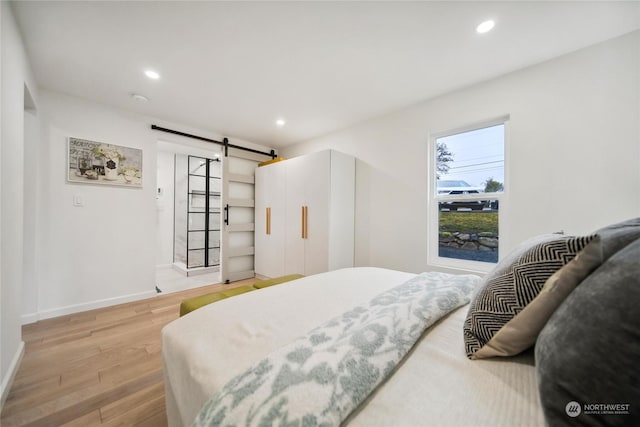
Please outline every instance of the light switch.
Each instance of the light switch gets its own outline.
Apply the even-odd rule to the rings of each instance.
[[[77,207],[83,207],[84,205],[84,199],[82,195],[76,194],[75,193],[73,200],[73,205]]]

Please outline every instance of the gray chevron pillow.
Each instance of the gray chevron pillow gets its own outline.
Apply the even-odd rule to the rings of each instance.
[[[496,356],[506,356],[516,354],[524,349],[514,352],[508,350],[485,347],[499,331],[520,313],[540,292],[548,279],[555,273],[575,258],[577,254],[593,240],[595,236],[575,237],[568,237],[556,235],[545,235],[530,240],[521,245],[499,263],[493,271],[487,275],[482,286],[471,303],[464,325],[464,340],[467,357],[471,359]]]

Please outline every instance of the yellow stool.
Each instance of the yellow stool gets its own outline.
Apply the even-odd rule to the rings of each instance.
[[[180,316],[183,316],[201,307],[233,296],[252,291],[283,283],[304,277],[302,274],[293,274],[266,280],[256,281],[252,287],[248,285],[212,293],[188,299],[183,301],[180,306]]]
[[[267,287],[283,283],[304,277],[303,275],[299,274],[292,274],[284,276],[265,280],[256,281],[253,286],[257,289],[261,289]]]
[[[180,306],[180,316],[183,316],[203,306],[237,295],[256,290],[256,289],[251,286],[241,286],[239,287],[191,298],[183,301]]]

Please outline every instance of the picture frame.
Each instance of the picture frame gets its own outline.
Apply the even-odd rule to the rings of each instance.
[[[69,137],[67,153],[67,181],[73,183],[99,185],[122,186],[136,188],[142,188],[143,171],[142,167],[143,153],[141,149],[134,148],[73,137]]]

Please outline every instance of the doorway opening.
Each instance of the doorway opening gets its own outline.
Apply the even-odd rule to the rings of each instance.
[[[199,273],[220,271],[221,191],[222,170],[219,156],[212,158],[198,156],[175,154],[174,178],[175,187],[174,198],[174,256],[173,261],[174,267],[188,275]]]
[[[157,290],[162,293],[180,291],[221,282],[219,265],[216,266],[216,251],[220,250],[216,240],[216,217],[220,218],[219,207],[220,191],[214,182],[220,179],[211,179],[208,191],[205,187],[207,175],[221,176],[217,172],[220,162],[215,161],[221,156],[221,151],[207,144],[194,141],[176,142],[164,140],[158,140],[157,162],[156,215],[157,242],[156,247],[156,280]],[[204,252],[208,252],[208,263],[197,263],[198,258],[204,260]],[[208,216],[209,234],[204,232],[204,220]],[[175,256],[182,244],[183,249],[181,257]],[[206,159],[209,159],[209,175],[206,171]],[[204,196],[208,193],[219,193],[209,198]],[[200,163],[204,158],[205,164],[199,169]],[[189,258],[187,261],[187,244],[189,249]],[[205,244],[211,249],[204,251]],[[189,189],[189,180],[194,181]],[[218,199],[217,209],[214,201]],[[208,242],[204,242],[206,233]],[[213,211],[207,216],[206,211]],[[191,161],[192,167],[188,169]],[[196,211],[200,213],[187,213]]]

